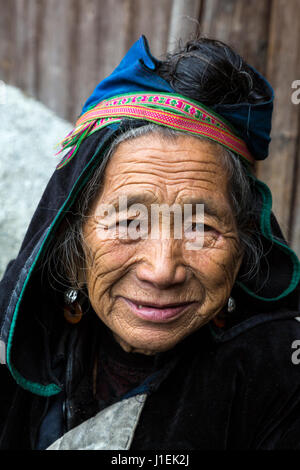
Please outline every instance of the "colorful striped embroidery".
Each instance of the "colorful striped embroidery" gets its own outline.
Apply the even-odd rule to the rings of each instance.
[[[124,118],[132,118],[152,122],[193,135],[202,135],[216,142],[233,151],[251,163],[255,162],[245,143],[229,123],[221,117],[210,110],[205,106],[179,95],[150,93],[137,93],[135,94],[123,94],[101,102],[92,107],[77,120],[75,128],[61,143],[61,150],[57,153],[70,149],[56,168],[59,169],[65,166],[75,155],[82,141],[88,136],[114,122],[119,122]]]

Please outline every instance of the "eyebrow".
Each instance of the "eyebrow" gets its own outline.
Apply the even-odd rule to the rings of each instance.
[[[204,213],[213,217],[220,220],[225,216],[229,216],[224,209],[224,207],[221,208],[212,201],[203,198],[195,197],[187,197],[180,200],[179,204],[183,207],[184,204],[191,204],[194,208],[197,204],[204,205]],[[145,192],[146,193],[140,193],[125,195],[123,195],[127,197],[127,208],[134,204],[141,204],[150,205],[154,203],[159,204],[164,204],[163,202],[159,203],[158,197],[153,194]],[[117,211],[119,208],[119,197],[110,202],[115,208]]]
[[[194,207],[193,208],[197,205],[203,205],[204,207],[204,213],[213,217],[217,219],[221,219],[224,214],[224,208],[219,208],[221,207],[213,202],[213,201],[202,198],[194,197],[187,197],[189,198],[184,198],[180,201],[182,205],[186,204],[190,204]]]
[[[128,207],[134,204],[142,204],[149,205],[153,203],[157,203],[158,202],[158,198],[154,195],[144,192],[146,193],[137,193],[135,194],[123,195],[123,197],[128,197],[127,198],[127,207]],[[114,199],[108,203],[114,205],[114,207],[118,210],[119,208],[119,197],[122,197],[122,195],[115,199]]]

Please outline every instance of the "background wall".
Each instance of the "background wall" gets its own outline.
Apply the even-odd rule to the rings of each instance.
[[[299,120],[300,106],[292,103],[292,82],[300,78],[300,0],[0,0],[0,80],[18,87],[44,104],[64,119],[74,121],[85,100],[100,80],[109,74],[135,40],[143,33],[149,39],[152,51],[158,58],[175,46],[179,38],[187,39],[199,24],[203,35],[220,39],[230,44],[250,63],[269,79],[275,90],[276,96],[270,157],[257,168],[258,176],[270,185],[274,199],[274,210],[290,243],[300,256],[300,169]]]

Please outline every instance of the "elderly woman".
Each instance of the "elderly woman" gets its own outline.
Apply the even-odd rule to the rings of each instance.
[[[46,189],[32,220],[17,258],[9,264],[1,284],[1,362],[7,365],[1,367],[1,449],[49,449],[190,450],[195,449],[300,449],[300,371],[294,346],[300,335],[298,303],[299,261],[285,241],[271,209],[270,190],[253,175],[254,162],[267,158],[274,93],[268,82],[224,43],[207,39],[195,39],[161,62],[152,56],[145,38],[141,37],[132,47],[112,75],[100,83],[86,103],[73,131],[62,142],[63,156]]]

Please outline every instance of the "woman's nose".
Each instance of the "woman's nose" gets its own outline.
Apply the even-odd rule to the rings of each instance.
[[[152,243],[143,259],[137,266],[136,274],[139,280],[140,281],[149,283],[157,288],[162,289],[173,286],[177,284],[181,284],[185,282],[187,273],[186,268],[182,263],[180,255],[176,251],[174,245],[174,241],[170,240],[160,240]]]

